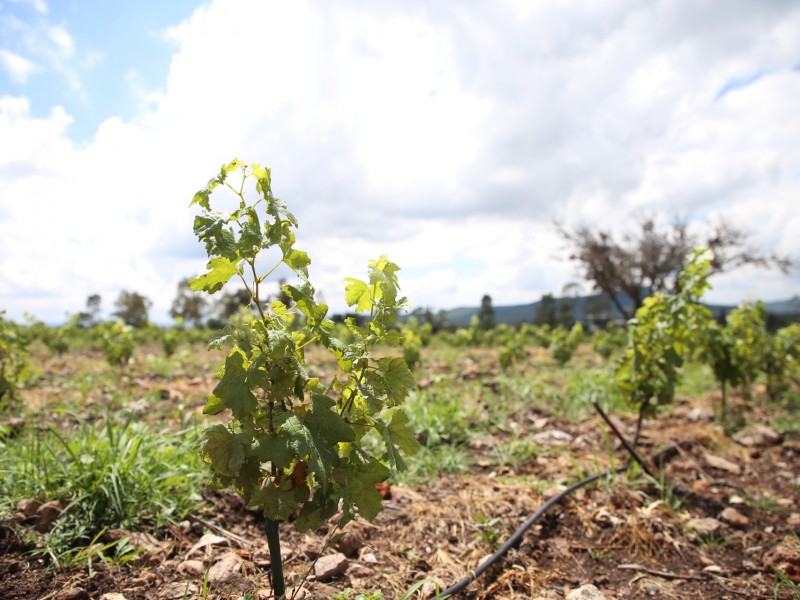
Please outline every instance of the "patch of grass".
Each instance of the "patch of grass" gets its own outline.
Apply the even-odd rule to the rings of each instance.
[[[425,484],[443,474],[456,474],[463,473],[470,469],[473,463],[463,446],[455,446],[444,445],[431,448],[424,447],[417,452],[409,462],[409,470],[398,474],[399,481],[408,485]]]
[[[562,386],[553,386],[546,391],[548,399],[557,409],[559,416],[571,421],[579,421],[595,413],[591,403],[596,401],[607,414],[629,411],[625,401],[615,382],[613,369],[604,366],[597,368],[578,369],[568,370]]]
[[[499,444],[493,447],[491,451],[493,462],[498,466],[509,466],[513,471],[518,471],[521,465],[529,461],[534,457],[546,452],[543,448],[533,443],[528,438],[512,438],[507,442]]]
[[[469,438],[468,431],[467,414],[463,401],[451,394],[444,394],[435,389],[416,392],[408,401],[407,406],[412,431],[416,432],[418,440],[425,447],[432,448],[446,444],[456,444],[465,442]]]
[[[0,445],[0,492],[3,508],[11,511],[18,501],[36,498],[44,501],[59,500],[64,508],[51,530],[34,541],[38,551],[49,555],[57,565],[75,555],[74,549],[91,545],[96,536],[107,528],[137,530],[147,527],[157,530],[180,520],[200,502],[200,490],[208,472],[194,449],[196,432],[187,429],[174,433],[153,431],[130,415],[119,420],[111,418],[89,422],[72,415],[72,427],[65,431],[52,428],[43,432],[28,431]]]
[[[687,362],[683,368],[681,378],[676,388],[676,396],[686,396],[694,398],[698,398],[703,396],[709,392],[718,390],[719,386],[710,368],[707,364],[696,362]]]

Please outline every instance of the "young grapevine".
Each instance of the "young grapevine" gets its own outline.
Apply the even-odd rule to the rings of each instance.
[[[348,341],[335,338],[333,322],[326,317],[328,306],[317,302],[308,272],[310,256],[295,247],[296,219],[271,191],[271,170],[256,164],[248,165],[235,158],[190,202],[203,210],[194,220],[194,232],[205,246],[209,259],[207,272],[189,281],[190,288],[215,294],[232,278],[238,278],[248,291],[256,315],[246,321],[247,332],[224,332],[212,341],[217,347],[232,343],[218,382],[203,411],[215,416],[229,409],[230,422],[207,427],[199,443],[201,455],[212,471],[211,485],[236,488],[249,507],[264,511],[276,598],[284,593],[278,525],[296,513],[295,526],[302,531],[318,527],[340,510],[339,528],[359,515],[372,520],[383,507],[375,485],[388,479],[392,469],[406,468],[401,452],[412,453],[416,448],[407,416],[401,406],[416,383],[402,355],[373,354],[378,344],[398,346],[403,338],[393,325],[405,299],[399,296],[398,266],[384,257],[370,262],[368,281],[348,278],[344,296],[349,307],[370,316],[361,327],[353,319],[347,320]],[[337,358],[339,374],[326,384],[306,372],[305,352],[312,343],[320,345]],[[300,282],[281,286],[290,302],[265,302],[264,283],[280,267],[291,269]],[[233,193],[238,205],[229,213],[212,210],[211,193],[221,185]],[[383,440],[377,455],[372,444],[363,443],[370,433]],[[257,200],[248,203],[245,184],[254,184]],[[263,273],[258,266],[269,256],[276,258],[273,266]],[[230,173],[241,172],[241,180],[234,186],[228,181]]]

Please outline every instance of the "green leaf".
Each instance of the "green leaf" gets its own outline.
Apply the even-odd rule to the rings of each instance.
[[[232,161],[222,167],[222,172],[228,174],[238,169],[245,167],[244,162],[237,158],[234,158]]]
[[[228,281],[239,272],[236,262],[220,257],[215,257],[210,260],[207,265],[209,272],[197,277],[190,279],[189,286],[195,291],[206,291],[210,293],[214,293],[220,290],[224,285]]]
[[[345,518],[354,516],[354,506],[358,507],[360,515],[368,520],[373,520],[382,509],[382,499],[380,494],[376,491],[375,484],[382,482],[389,478],[391,474],[390,470],[374,458],[370,457],[364,462],[352,465],[347,481],[343,496],[343,510]]]
[[[284,263],[297,273],[303,275],[306,280],[308,276],[307,269],[311,262],[311,261],[306,252],[293,249],[289,252],[284,254],[283,259]]]
[[[305,415],[303,419],[308,428],[318,436],[320,440],[330,446],[334,446],[340,442],[351,442],[356,440],[354,429],[343,420],[341,416],[333,409],[336,405],[334,400],[322,394],[312,394],[312,406],[310,411]]]
[[[293,488],[293,483],[291,479],[284,479],[278,487],[272,480],[266,480],[262,486],[258,488],[249,503],[249,508],[262,508],[266,517],[276,521],[285,521],[309,499],[310,491],[307,486],[298,486]]]
[[[234,347],[226,358],[223,377],[214,389],[213,394],[223,402],[226,407],[230,408],[234,416],[239,419],[244,419],[252,413],[257,406],[257,399],[251,391],[247,381],[247,369],[245,365],[245,356],[241,349]]]
[[[304,505],[295,523],[296,528],[301,532],[307,531],[320,528],[325,522],[337,512],[338,508],[338,498],[334,498],[320,494],[315,494],[312,500]]]
[[[211,210],[209,201],[210,197],[210,191],[208,188],[204,188],[204,189],[197,192],[190,203],[190,206],[197,204],[199,204],[204,210],[209,211]]]
[[[214,415],[218,414],[222,412],[227,408],[223,400],[217,397],[213,394],[210,394],[207,400],[207,402],[202,412],[207,415]]]
[[[291,438],[289,434],[284,432],[274,432],[265,434],[259,438],[255,447],[254,453],[261,462],[271,462],[273,466],[279,469],[285,469],[289,467],[294,459],[297,458],[296,446],[290,447],[291,442]]]
[[[313,299],[314,290],[308,286],[304,286],[301,289],[291,285],[287,285],[282,288],[295,302],[298,309],[308,318],[309,322],[312,326],[322,326],[329,307],[325,304],[317,304]]]
[[[206,214],[196,216],[194,222],[194,234],[204,243],[208,257],[221,256],[233,260],[238,260],[235,236],[227,218]]]
[[[345,300],[348,306],[355,306],[356,312],[365,312],[370,310],[373,305],[371,291],[368,285],[362,281],[352,278],[346,278],[347,284],[345,290]]]
[[[318,448],[311,431],[306,426],[297,415],[289,415],[281,425],[281,432],[287,436],[287,445],[296,459],[303,459],[307,457],[310,470],[316,475],[317,481],[323,488],[323,494],[327,489],[330,467],[322,457],[321,452],[325,448]]]
[[[397,445],[405,452],[410,455],[414,454],[420,449],[420,445],[415,438],[408,415],[405,410],[399,408],[394,410],[391,421],[388,428],[393,443]]]
[[[207,428],[201,435],[200,443],[201,459],[212,467],[215,472],[221,475],[233,477],[237,477],[245,459],[245,449],[240,440],[223,425],[219,424]]]

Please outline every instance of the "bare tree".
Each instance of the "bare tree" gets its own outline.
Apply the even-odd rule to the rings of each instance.
[[[785,273],[792,264],[790,259],[773,254],[765,255],[748,244],[749,233],[722,220],[711,226],[704,236],[697,236],[689,233],[687,220],[677,219],[667,228],[659,229],[651,217],[640,221],[638,231],[618,239],[608,231],[595,230],[584,225],[571,230],[557,223],[558,232],[570,248],[570,260],[576,263],[586,279],[592,283],[594,288],[605,293],[624,318],[631,318],[646,296],[654,292],[675,292],[679,283],[677,276],[684,266],[687,255],[696,246],[705,246],[714,251],[715,256],[711,274],[726,271],[745,265],[779,269]],[[619,295],[627,297],[631,302],[624,302]]]

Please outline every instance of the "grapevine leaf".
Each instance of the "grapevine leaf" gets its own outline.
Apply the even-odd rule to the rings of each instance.
[[[353,464],[349,474],[343,496],[343,520],[351,520],[354,515],[354,506],[358,507],[360,515],[368,520],[373,520],[382,509],[382,496],[376,491],[375,484],[385,481],[391,474],[390,470],[376,459],[370,457],[365,463]]]
[[[249,503],[250,508],[263,508],[265,516],[270,519],[278,521],[285,521],[308,500],[310,492],[308,486],[293,487],[293,480],[286,478],[277,486],[270,480],[266,481],[255,493]]]
[[[200,447],[202,460],[211,466],[214,471],[221,475],[233,477],[237,477],[245,459],[245,449],[240,440],[223,425],[219,424],[208,428],[201,434]]]
[[[311,470],[315,475],[324,493],[326,494],[329,476],[329,467],[337,460],[339,456],[331,456],[333,453],[330,448],[321,447],[317,445],[313,435],[297,415],[290,415],[282,424],[281,431],[288,436],[287,444],[296,458],[302,459],[307,457],[307,461]]]
[[[198,239],[204,242],[208,256],[222,256],[231,260],[237,260],[237,250],[235,236],[226,218],[216,217],[209,215],[197,215],[194,221],[194,232]]]
[[[393,304],[395,302],[399,286],[396,274],[400,269],[396,264],[388,260],[384,254],[378,261],[370,261],[370,284],[378,286],[381,292],[380,297],[384,303]]]
[[[340,415],[333,409],[336,405],[335,401],[323,394],[312,394],[312,408],[304,417],[304,421],[310,430],[317,433],[321,441],[330,446],[343,442],[350,442],[355,441],[355,433],[352,427],[344,421]]]
[[[328,307],[326,304],[318,304],[314,301],[313,294],[313,289],[307,286],[300,288],[290,285],[286,285],[283,289],[295,302],[297,307],[308,319],[310,324],[314,326],[321,326],[327,313]]]
[[[251,206],[246,209],[247,219],[241,228],[239,240],[237,245],[238,256],[242,258],[251,258],[255,257],[261,248],[262,242],[262,237],[261,228],[257,212]]]
[[[257,406],[257,401],[250,389],[247,380],[247,370],[245,366],[245,355],[238,347],[234,347],[226,359],[223,377],[214,389],[213,394],[222,401],[232,412],[235,417],[241,419],[246,418]]]
[[[198,204],[207,211],[211,210],[209,201],[211,192],[208,188],[204,188],[204,189],[197,192],[190,203],[190,207],[196,204]]]
[[[222,412],[227,408],[223,400],[219,398],[212,393],[208,398],[205,406],[202,412],[207,415],[214,415],[218,414]]]
[[[370,287],[365,282],[352,278],[346,278],[347,284],[345,290],[345,300],[348,306],[355,306],[356,312],[365,312],[371,310],[373,303]]]
[[[268,346],[271,354],[276,357],[291,356],[294,354],[295,348],[295,343],[291,333],[283,330],[274,330],[269,333]]]
[[[284,469],[289,467],[296,454],[294,447],[290,447],[291,438],[287,433],[282,431],[277,433],[273,432],[263,435],[258,441],[254,450],[254,453],[261,462],[271,462],[273,466],[279,469]]]
[[[322,526],[325,521],[335,514],[338,508],[338,498],[334,498],[320,494],[315,494],[314,498],[303,506],[295,523],[296,528],[301,532],[317,529]]]
[[[420,445],[415,438],[408,415],[403,409],[396,409],[393,414],[388,429],[393,443],[399,446],[402,450],[410,455],[414,454],[420,449]]]
[[[388,398],[396,405],[403,402],[416,385],[414,377],[405,361],[402,357],[386,357],[377,360],[378,371],[383,377],[386,383]]]
[[[290,249],[289,251],[284,253],[283,259],[284,263],[301,276],[305,280],[307,280],[308,276],[307,268],[311,262],[306,252],[294,249]]]
[[[222,167],[221,172],[226,175],[236,170],[245,166],[244,162],[237,158],[234,158],[232,161]]]
[[[210,293],[214,293],[218,291],[234,276],[239,273],[236,262],[220,257],[215,257],[210,259],[207,265],[209,272],[189,280],[189,286],[195,291],[206,291]]]

